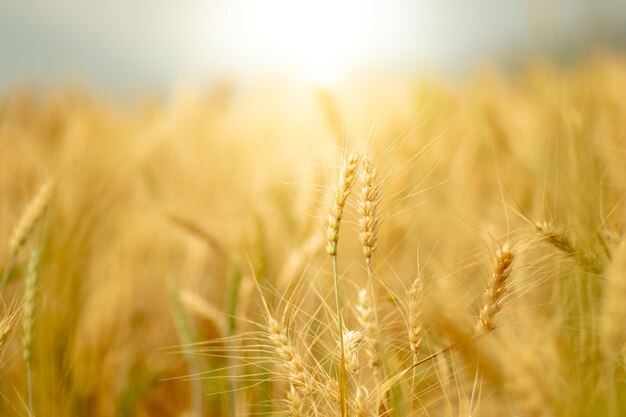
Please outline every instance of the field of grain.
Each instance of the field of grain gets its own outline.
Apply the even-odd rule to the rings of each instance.
[[[429,79],[372,83],[357,79],[342,88],[324,89],[275,81],[259,86],[226,81],[207,89],[178,89],[169,97],[121,103],[75,88],[41,92],[22,87],[0,99],[0,415],[5,416],[396,416],[623,416],[626,410],[626,61],[618,57],[596,57],[569,69],[536,63],[513,75],[486,70],[460,83]]]

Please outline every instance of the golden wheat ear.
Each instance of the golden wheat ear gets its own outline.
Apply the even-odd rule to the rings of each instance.
[[[360,217],[359,220],[359,233],[364,255],[365,255],[367,264],[371,263],[372,254],[376,250],[378,242],[378,234],[379,222],[378,207],[380,203],[380,187],[377,177],[377,170],[373,162],[369,157],[365,157],[362,162],[361,179],[362,186],[360,195],[359,210]]]
[[[373,306],[368,289],[364,288],[360,288],[358,295],[358,299],[356,307],[356,318],[363,334],[363,347],[369,359],[368,365],[375,370],[380,366],[380,362],[377,339],[379,332],[378,322],[377,321],[373,310]]]
[[[412,353],[414,363],[417,363],[419,359],[419,354],[422,344],[423,338],[422,319],[421,315],[423,291],[423,285],[421,277],[419,276],[414,280],[409,292],[409,327],[408,332],[409,346]]]
[[[294,417],[307,415],[306,412],[309,408],[315,409],[315,401],[313,397],[314,385],[312,372],[308,370],[307,365],[288,335],[287,330],[283,322],[269,316],[266,329],[268,337],[277,355],[281,361],[280,366],[289,384],[289,390],[287,393],[287,414]]]
[[[515,257],[515,253],[509,243],[507,242],[495,252],[493,271],[489,283],[483,294],[483,306],[480,312],[478,321],[476,325],[476,329],[478,333],[484,333],[495,329],[494,319],[496,315],[502,308],[502,297],[506,290],[507,282],[511,273],[513,261]]]
[[[49,203],[54,187],[54,180],[49,180],[42,185],[27,206],[12,233],[9,242],[9,254],[16,254],[26,242],[33,230],[35,226],[45,211]]]
[[[2,277],[0,280],[0,291],[3,289],[11,271],[14,262],[20,250],[25,244],[48,207],[55,184],[55,180],[47,180],[39,189],[28,204],[12,232],[9,240],[8,253],[8,257]]]
[[[340,173],[337,187],[331,204],[331,208],[327,222],[327,244],[326,249],[330,256],[336,256],[340,224],[343,217],[346,202],[352,191],[353,185],[355,181],[360,160],[359,154],[352,153],[344,160]]]
[[[574,242],[566,232],[555,228],[551,222],[535,223],[536,230],[540,233],[542,240],[551,245],[575,261],[578,266],[587,271],[598,275],[602,269],[598,258],[596,255],[575,244]]]

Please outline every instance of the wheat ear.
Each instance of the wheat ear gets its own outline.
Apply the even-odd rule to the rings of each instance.
[[[23,246],[30,235],[34,227],[45,211],[48,205],[54,185],[54,181],[50,180],[43,184],[29,203],[19,220],[11,235],[9,242],[9,253],[17,253],[22,246]]]
[[[345,160],[341,169],[337,188],[332,201],[330,213],[328,216],[327,235],[327,244],[326,249],[330,256],[335,257],[337,254],[337,245],[338,241],[340,224],[343,217],[345,206],[348,198],[351,193],[356,176],[360,159],[358,154],[352,152]]]
[[[493,271],[488,286],[483,294],[483,304],[476,327],[478,333],[482,333],[490,331],[494,329],[495,325],[493,321],[497,313],[501,310],[502,304],[502,297],[506,289],[506,283],[511,273],[512,265],[515,255],[509,243],[505,243],[501,248],[496,251],[494,262]]]
[[[273,317],[269,317],[268,322],[267,330],[269,338],[278,354],[283,361],[283,367],[286,371],[286,375],[291,385],[301,396],[305,397],[309,395],[312,389],[306,367],[301,357],[289,339],[284,325]]]
[[[544,222],[542,223],[536,223],[535,226],[537,230],[541,235],[543,240],[556,248],[575,261],[577,265],[589,272],[597,274],[601,272],[601,269],[598,263],[597,257],[589,253],[582,248],[578,247],[564,232],[555,229],[551,222]]]
[[[359,289],[358,300],[356,307],[356,317],[363,334],[363,347],[369,359],[369,366],[375,369],[379,367],[380,363],[376,338],[378,334],[378,324],[375,318],[371,301],[369,295],[369,291],[365,288]]]
[[[348,413],[346,395],[347,395],[346,378],[345,357],[343,335],[343,321],[341,311],[339,281],[337,267],[337,247],[340,223],[342,218],[347,200],[351,192],[356,176],[360,159],[358,154],[351,153],[345,160],[341,169],[337,188],[331,206],[330,214],[328,215],[327,236],[327,243],[326,247],[328,254],[332,257],[333,273],[333,277],[338,326],[338,338],[340,346],[339,383],[341,416],[345,417]]]
[[[380,187],[377,178],[377,170],[373,162],[369,157],[365,157],[362,162],[361,179],[362,185],[360,197],[359,210],[360,217],[359,222],[359,231],[363,252],[366,258],[366,263],[370,263],[373,252],[376,250],[378,243],[378,232],[379,222],[378,207],[380,203]]]
[[[0,290],[2,289],[7,279],[15,259],[21,248],[26,242],[39,220],[43,215],[49,203],[52,192],[54,188],[54,180],[47,180],[39,189],[28,204],[12,232],[10,237],[8,250],[9,256],[2,279],[0,282]]]
[[[356,374],[360,371],[359,352],[363,343],[364,339],[362,332],[355,330],[348,330],[343,333],[343,341],[345,356],[345,364],[346,370],[352,374]]]
[[[301,395],[297,389],[292,385],[289,390],[287,394],[287,411],[289,416],[294,417],[304,417],[304,404],[303,399]]]
[[[419,359],[419,352],[421,348],[423,340],[423,335],[421,309],[423,294],[423,285],[421,277],[419,276],[414,280],[409,292],[409,327],[408,332],[409,346],[413,356],[413,362],[417,363]]]

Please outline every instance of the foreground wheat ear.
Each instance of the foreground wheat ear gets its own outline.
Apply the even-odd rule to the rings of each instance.
[[[376,369],[381,368],[383,380],[386,374],[386,363],[383,357],[385,351],[380,328],[374,286],[372,255],[378,247],[378,236],[380,219],[378,213],[381,197],[380,185],[377,175],[377,168],[371,157],[365,156],[362,162],[362,168],[360,177],[361,187],[359,198],[359,235],[365,260],[368,280],[367,290],[368,294],[359,294],[359,305],[357,309],[361,316],[360,320],[365,332],[365,338],[366,350],[370,359],[370,365]],[[369,312],[369,318],[362,313]]]
[[[370,157],[364,157],[362,162],[361,179],[362,186],[360,195],[359,208],[359,231],[361,242],[367,265],[370,266],[372,255],[377,247],[379,222],[378,207],[380,203],[380,187],[377,176],[377,170],[373,162]]]
[[[284,376],[289,382],[289,389],[286,395],[287,401],[286,410],[289,416],[296,417],[310,415],[309,410],[315,410],[317,407],[313,393],[314,389],[313,376],[308,370],[306,365],[300,354],[290,339],[284,322],[278,320],[268,314],[267,325],[266,329],[268,337],[281,361],[281,369],[283,370]]]
[[[515,254],[508,242],[498,249],[495,254],[492,274],[488,285],[483,294],[483,304],[476,327],[477,333],[482,333],[490,331],[495,328],[494,319],[496,315],[502,308],[502,298],[507,286],[507,281],[511,273],[512,265]]]
[[[350,153],[344,161],[341,168],[337,187],[332,199],[330,212],[328,216],[327,235],[327,252],[332,257],[333,275],[338,331],[338,338],[340,349],[339,384],[341,413],[342,417],[348,414],[347,400],[346,373],[343,320],[341,310],[339,281],[337,267],[337,249],[340,225],[343,216],[346,203],[350,195],[356,178],[360,160],[360,156],[356,153]]]
[[[327,236],[327,244],[326,249],[330,256],[335,257],[337,254],[337,247],[339,235],[340,224],[344,214],[345,205],[351,193],[356,178],[360,160],[360,156],[356,153],[351,153],[343,162],[340,172],[337,186],[331,202],[331,209],[328,215]]]

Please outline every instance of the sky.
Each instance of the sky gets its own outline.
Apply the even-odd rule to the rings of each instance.
[[[357,70],[385,74],[418,73],[425,70],[461,74],[486,63],[506,64],[537,55],[558,58],[580,54],[598,45],[624,46],[626,35],[626,1],[618,0],[384,0],[323,0],[309,1],[287,0],[114,0],[104,1],[82,0],[0,0],[0,93],[17,82],[31,82],[45,87],[76,79],[100,89],[123,90],[148,88],[167,89],[181,80],[191,79],[209,82],[225,74],[253,78],[275,73],[326,83],[337,82]]]

